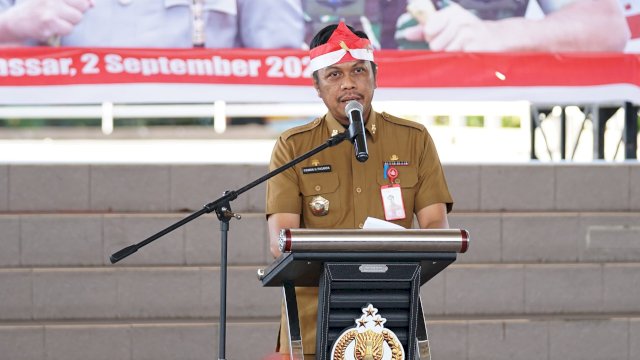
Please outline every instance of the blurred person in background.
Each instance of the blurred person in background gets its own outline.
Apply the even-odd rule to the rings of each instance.
[[[398,47],[395,37],[396,23],[400,15],[406,12],[408,0],[302,0],[304,14],[307,24],[307,31],[306,42],[308,43],[315,34],[326,25],[340,21],[352,24],[362,30],[371,42],[374,49],[393,49]]]
[[[98,0],[0,0],[0,45],[43,45],[85,47],[129,47],[184,48],[194,47],[223,48],[243,47],[252,48],[300,48],[304,41],[303,31],[304,25],[300,0]]]
[[[408,12],[398,19],[398,29],[396,37],[402,48],[428,48],[435,51],[465,51],[476,52],[531,51],[567,52],[623,51],[630,37],[630,33],[619,0],[409,0]],[[528,11],[535,1],[544,14],[538,17],[527,15],[532,11]]]
[[[360,25],[376,49],[429,49],[437,51],[576,51],[622,51],[629,40],[629,29],[622,11],[637,6],[638,0],[392,0],[303,0],[302,4],[307,26],[307,40],[318,30],[327,24],[341,20]]]

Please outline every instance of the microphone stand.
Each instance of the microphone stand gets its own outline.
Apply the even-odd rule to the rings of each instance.
[[[238,190],[225,191],[222,197],[207,204],[200,210],[175,223],[142,241],[124,248],[114,253],[110,257],[111,264],[114,264],[131,255],[150,243],[172,231],[184,225],[202,215],[208,213],[215,212],[220,221],[221,235],[221,261],[220,265],[221,269],[220,282],[220,318],[219,341],[219,351],[218,360],[225,360],[226,328],[226,301],[227,279],[227,236],[229,228],[229,222],[233,217],[240,219],[240,215],[236,214],[231,211],[230,202],[234,200],[241,194],[245,192],[289,168],[324,150],[329,147],[334,146],[347,139],[353,140],[349,130],[330,137],[326,142],[286,164],[274,170],[246,185]]]

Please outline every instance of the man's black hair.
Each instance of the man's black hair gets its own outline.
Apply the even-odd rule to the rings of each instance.
[[[325,27],[318,32],[310,42],[310,49],[312,49],[328,42],[329,39],[338,26],[338,24],[333,24]],[[369,39],[365,32],[359,30],[355,30],[352,26],[345,24],[349,30],[359,37],[362,38]],[[372,70],[375,78],[377,71],[377,66],[372,60],[371,62]],[[317,71],[314,71],[312,75],[315,82],[317,83],[319,80],[318,76]]]

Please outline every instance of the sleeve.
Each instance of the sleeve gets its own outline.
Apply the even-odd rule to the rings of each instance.
[[[267,181],[266,196],[266,216],[276,213],[287,213],[300,214],[302,201],[298,176],[294,168],[290,168],[274,176]],[[269,170],[272,171],[292,160],[294,152],[291,143],[281,136],[277,141],[272,154],[270,163]]]
[[[419,158],[418,177],[418,187],[416,193],[415,207],[414,211],[416,212],[430,205],[438,203],[445,203],[447,208],[447,212],[451,212],[453,205],[453,200],[448,188],[444,172],[438,156],[436,148],[430,135],[425,128],[424,133],[424,146],[421,154]]]

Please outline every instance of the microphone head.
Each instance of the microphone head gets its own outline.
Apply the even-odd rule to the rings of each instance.
[[[355,100],[351,100],[350,102],[349,100],[345,107],[345,112],[347,115],[351,113],[351,111],[357,110],[361,112],[362,114],[363,110],[363,105],[359,103],[359,102]]]

